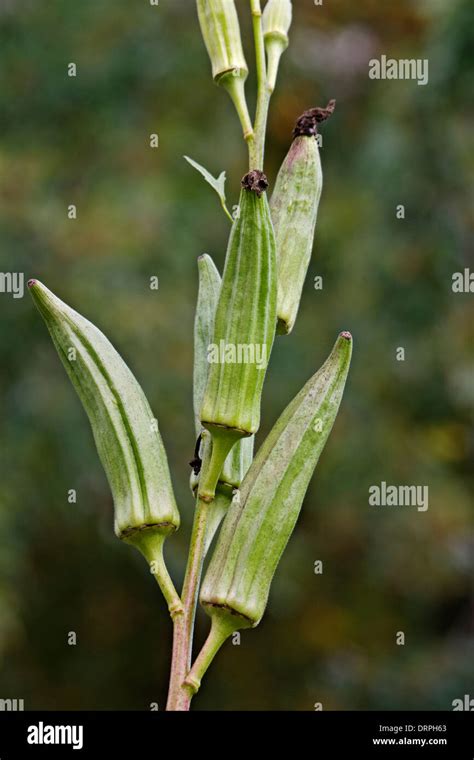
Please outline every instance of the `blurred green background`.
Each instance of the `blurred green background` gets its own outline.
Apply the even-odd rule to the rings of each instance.
[[[315,6],[312,0],[296,0],[291,40],[271,109],[266,167],[271,183],[287,150],[295,118],[308,107],[338,99],[336,115],[324,126],[322,156],[325,178],[315,249],[294,334],[276,342],[265,394],[260,441],[284,406],[326,357],[340,329],[351,329],[355,338],[353,367],[341,413],[307,496],[300,521],[276,574],[266,616],[257,630],[243,633],[240,647],[227,643],[210,672],[193,709],[312,709],[317,701],[327,709],[451,709],[451,701],[473,691],[473,519],[474,295],[452,293],[451,274],[472,265],[473,206],[467,189],[473,168],[472,106],[474,7],[469,0],[341,1]],[[192,0],[161,0],[158,7],[128,0],[3,0],[0,9],[0,177],[1,271],[36,276],[105,331],[138,376],[160,421],[182,517],[182,530],[165,545],[169,566],[178,583],[182,577],[194,505],[187,486],[194,441],[191,388],[193,315],[197,288],[196,257],[208,251],[222,268],[229,225],[212,191],[181,157],[187,153],[215,174],[226,169],[229,204],[236,202],[247,155],[229,98],[213,84]],[[113,537],[111,500],[86,419],[30,298],[0,294],[1,471],[0,510],[0,698],[23,698],[27,709],[148,709],[151,702],[165,703],[171,636],[165,606],[142,558]],[[429,486],[429,510],[368,506],[368,488],[381,482]],[[368,60],[382,56],[429,59],[429,83],[369,80]],[[254,64],[246,0],[238,3],[249,63]],[[198,613],[197,643],[207,634],[207,617]],[[159,134],[159,149],[149,148],[150,133]],[[317,274],[325,278],[322,292],[312,288]],[[395,218],[398,204],[406,205],[406,220]],[[159,276],[159,292],[149,290],[149,278]],[[68,489],[77,489],[77,504],[67,503]],[[77,64],[77,78],[66,76],[69,62]],[[77,205],[77,220],[66,217],[69,204]],[[396,347],[405,347],[406,361],[396,361]],[[396,646],[396,632],[405,632],[406,646]],[[314,561],[324,562],[324,574],[314,575]],[[77,646],[66,643],[69,631],[77,632]],[[253,108],[253,76],[246,88]]]

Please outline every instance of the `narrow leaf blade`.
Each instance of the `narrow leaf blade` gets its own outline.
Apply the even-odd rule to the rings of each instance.
[[[187,162],[201,174],[208,183],[215,191],[219,197],[223,206],[225,207],[226,199],[225,191],[226,173],[224,170],[217,178],[213,177],[211,173],[196,161],[185,155],[184,157]]]

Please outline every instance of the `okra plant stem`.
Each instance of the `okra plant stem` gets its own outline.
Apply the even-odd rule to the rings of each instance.
[[[169,694],[168,699],[167,710],[178,711],[188,711],[193,694],[184,682],[191,665],[193,631],[197,600],[204,556],[206,528],[208,513],[212,505],[198,498],[196,502],[196,507],[183,589],[182,598],[184,614],[174,619],[174,636]]]
[[[257,101],[256,116],[254,128],[254,138],[249,144],[249,170],[258,169],[263,171],[266,126],[271,92],[267,84],[267,73],[264,38],[262,23],[262,13],[260,0],[250,0],[255,44],[257,79]]]
[[[166,711],[188,711],[189,709],[192,696],[189,692],[181,688],[186,668],[184,661],[183,652],[185,652],[186,632],[186,613],[174,620],[173,637],[172,662]]]
[[[170,684],[166,709],[169,710],[188,711],[192,697],[192,691],[183,683],[191,666],[191,655],[197,600],[204,556],[204,551],[207,517],[210,506],[207,502],[197,499],[185,578],[182,599],[185,613],[174,620],[173,647]]]
[[[196,505],[187,564],[182,592],[183,614],[174,618],[174,634],[171,673],[167,707],[169,711],[188,711],[194,691],[185,682],[185,678],[191,667],[192,645],[195,615],[200,582],[206,546],[206,531],[208,515],[213,503],[197,497]],[[209,451],[204,456],[202,465],[201,476],[206,478],[211,462],[211,455]]]

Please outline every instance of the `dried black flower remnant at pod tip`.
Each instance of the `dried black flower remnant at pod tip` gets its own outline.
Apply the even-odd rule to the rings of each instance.
[[[252,170],[243,177],[241,181],[241,184],[244,189],[255,192],[259,198],[268,189],[269,183],[265,173],[259,170]]]
[[[326,120],[334,113],[336,102],[334,99],[330,100],[326,108],[317,107],[305,111],[299,118],[296,123],[293,133],[293,137],[304,136],[316,136],[318,133],[318,125]]]

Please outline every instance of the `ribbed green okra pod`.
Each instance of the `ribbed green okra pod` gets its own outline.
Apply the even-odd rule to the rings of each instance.
[[[212,434],[212,457],[207,477],[199,485],[199,495],[206,501],[212,500],[217,482],[228,454],[237,439],[255,434],[260,424],[261,394],[275,333],[276,315],[276,262],[275,239],[266,193],[267,181],[262,172],[254,171],[244,177],[240,198],[239,213],[232,227],[214,326],[213,341],[208,350],[209,371],[200,415],[201,423]]]
[[[283,412],[258,452],[224,521],[215,550],[202,585],[200,601],[212,619],[211,634],[187,681],[192,688],[198,689],[200,678],[216,651],[228,635],[239,628],[254,627],[259,623],[264,613],[273,576],[283,551],[296,523],[309,482],[334,423],[341,400],[349,368],[352,350],[352,336],[344,331],[339,337],[330,355],[323,366],[308,382]]]
[[[193,398],[196,434],[199,443],[196,451],[197,459],[192,463],[195,467],[191,475],[191,488],[195,493],[199,480],[199,470],[204,448],[211,445],[209,432],[205,432],[201,424],[200,415],[207,379],[209,367],[208,356],[209,348],[213,339],[215,316],[221,288],[221,277],[211,257],[205,254],[198,258],[199,287],[194,327],[194,353]],[[226,458],[216,489],[216,497],[208,519],[207,534],[207,543],[210,543],[232,499],[233,490],[239,487],[253,459],[254,435],[237,441]]]
[[[277,245],[278,275],[277,331],[281,334],[288,334],[292,330],[297,316],[303,288],[311,256],[323,179],[319,150],[316,138],[318,124],[328,118],[334,111],[335,101],[330,101],[326,109],[316,108],[304,113],[297,122],[291,147],[280,169],[270,204]]]
[[[90,322],[64,303],[39,281],[31,279],[28,284],[33,299],[47,326],[56,349],[89,418],[97,449],[111,488],[115,510],[115,532],[117,537],[137,547],[149,562],[166,597],[172,613],[180,612],[181,605],[163,562],[162,548],[165,538],[179,527],[179,515],[174,496],[166,455],[156,420],[140,386],[128,367],[104,334]]]

